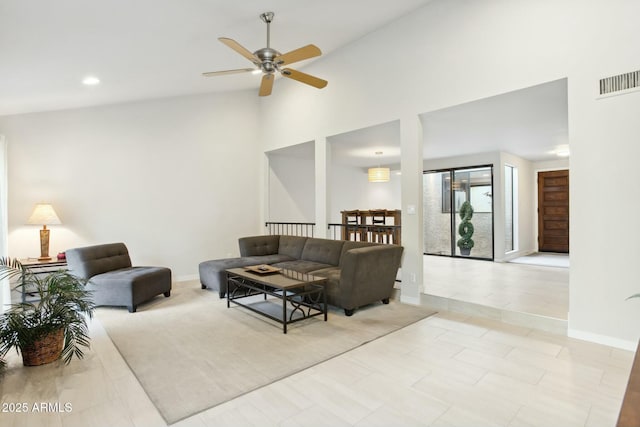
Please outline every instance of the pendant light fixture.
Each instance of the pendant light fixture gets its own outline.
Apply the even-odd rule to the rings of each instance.
[[[368,182],[389,182],[390,178],[390,168],[384,167],[380,167],[380,164],[378,164],[378,167],[370,168],[368,170]],[[374,152],[378,156],[380,156],[384,153],[381,151]]]

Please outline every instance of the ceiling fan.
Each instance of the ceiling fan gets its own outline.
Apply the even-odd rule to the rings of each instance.
[[[325,87],[328,83],[327,81],[311,75],[289,68],[282,68],[282,66],[321,55],[321,51],[317,46],[310,44],[283,54],[270,47],[270,24],[274,17],[274,12],[265,12],[259,16],[267,25],[267,46],[252,53],[234,40],[229,38],[221,37],[218,39],[226,45],[252,62],[256,68],[245,68],[202,73],[205,77],[257,71],[261,71],[263,75],[259,91],[259,96],[267,96],[271,94],[273,86],[275,72],[279,72],[284,77],[292,79],[320,89]]]

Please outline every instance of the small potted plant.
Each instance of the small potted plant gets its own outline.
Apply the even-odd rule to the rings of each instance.
[[[474,242],[472,238],[474,231],[473,225],[470,221],[473,215],[473,208],[469,201],[465,201],[461,206],[459,212],[461,222],[458,228],[458,234],[462,237],[457,241],[457,245],[460,249],[461,255],[468,256],[471,250],[474,246]]]
[[[43,276],[33,274],[16,260],[0,257],[0,280],[8,278],[17,278],[17,290],[24,286],[24,291],[35,295],[35,300],[12,304],[9,310],[0,316],[0,360],[13,348],[22,355],[24,366],[36,366],[52,362],[61,358],[68,364],[74,355],[81,359],[84,355],[81,347],[89,347],[90,340],[87,323],[87,317],[92,318],[94,306],[91,297],[91,292],[86,290],[84,281],[62,269]]]

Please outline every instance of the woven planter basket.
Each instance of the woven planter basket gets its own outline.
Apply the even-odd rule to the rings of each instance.
[[[57,330],[59,331],[51,333],[37,341],[31,346],[23,348],[21,350],[24,366],[37,366],[50,363],[60,358],[64,341],[64,329]]]

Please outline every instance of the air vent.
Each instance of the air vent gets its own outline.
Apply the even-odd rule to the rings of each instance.
[[[600,82],[600,95],[604,95],[636,88],[640,87],[640,70],[631,72],[601,79]]]

